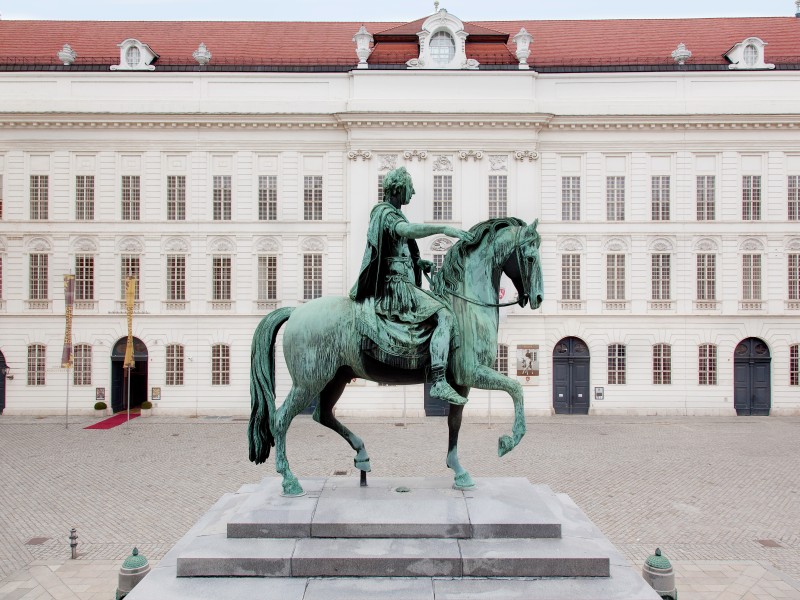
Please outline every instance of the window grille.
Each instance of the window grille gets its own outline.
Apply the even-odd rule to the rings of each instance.
[[[717,385],[717,346],[710,344],[704,344],[699,346],[699,385]]]
[[[260,175],[258,193],[259,202],[258,206],[259,220],[264,221],[273,221],[277,220],[277,175]]]
[[[213,177],[213,220],[218,221],[226,221],[231,220],[232,212],[232,187],[231,176],[227,175],[217,175]]]
[[[73,384],[76,386],[92,386],[92,349],[90,345],[86,344],[78,344],[74,346],[73,357]]]
[[[48,220],[48,215],[49,175],[30,175],[30,220]]]
[[[753,221],[761,219],[761,176],[757,175],[745,175],[742,180],[742,219],[746,221]]]
[[[230,256],[222,256],[218,255],[213,257],[212,261],[213,263],[213,282],[212,299],[215,301],[230,301],[232,297],[232,260]]]
[[[452,208],[453,200],[452,175],[434,175],[433,180],[433,220],[440,221],[448,221],[452,220]]]
[[[657,344],[653,346],[653,384],[660,385],[666,385],[671,384],[671,347],[667,344]]]
[[[304,176],[304,220],[323,220],[323,177],[320,175]]]
[[[609,254],[607,257],[607,300],[625,300],[625,280],[626,276],[625,255],[621,254]]]
[[[489,175],[489,187],[488,191],[489,201],[489,218],[503,218],[507,216],[507,175]]]
[[[183,175],[171,175],[167,177],[167,219],[173,221],[182,221],[186,219],[186,177]]]
[[[788,300],[800,300],[800,254],[788,254]]]
[[[800,220],[800,176],[796,175],[788,176],[788,221],[796,221]]]
[[[608,372],[608,385],[621,385],[626,383],[626,346],[622,344],[610,344],[608,347],[607,368]]]
[[[49,255],[45,254],[30,254],[29,285],[29,300],[48,300]]]
[[[652,200],[651,213],[653,221],[666,221],[670,220],[670,175],[660,175],[658,176],[652,176]]]
[[[580,220],[580,204],[581,180],[580,176],[562,176],[562,221],[576,221]]]
[[[742,256],[742,281],[743,285],[742,300],[761,300],[761,254],[746,254]]]
[[[44,386],[46,383],[46,350],[44,345],[40,344],[33,344],[28,346],[27,361],[27,386]]]
[[[222,344],[212,345],[212,385],[230,385],[230,346]]]
[[[800,345],[795,344],[790,346],[790,363],[789,367],[790,377],[790,385],[795,386],[800,385]]]
[[[166,377],[165,384],[171,386],[176,386],[183,385],[184,381],[184,346],[177,344],[171,344],[166,347]]]
[[[322,254],[313,253],[315,254],[304,254],[303,258],[304,272],[303,300],[311,300],[316,298],[322,296]]]
[[[580,287],[581,280],[580,254],[564,254],[562,257],[562,300],[581,300]]]
[[[277,299],[277,256],[271,255],[263,255],[258,257],[258,301],[273,301]]]
[[[167,255],[167,300],[172,301],[186,301],[186,257],[183,255]]]
[[[75,260],[75,300],[80,301],[90,301],[94,300],[94,257],[90,255],[76,255]]]
[[[607,176],[607,221],[625,221],[625,176]]]
[[[651,282],[651,288],[652,300],[660,300],[662,301],[671,299],[671,254],[653,254],[651,258],[651,271],[652,275]]]
[[[140,176],[136,175],[124,175],[122,178],[122,203],[121,207],[122,215],[122,220],[132,221],[136,221],[140,220]]]
[[[84,220],[88,221],[94,219],[95,181],[94,175],[77,175],[75,182],[75,216],[76,220]]]
[[[715,220],[715,176],[711,175],[702,175],[697,177],[697,202],[696,213],[698,221],[711,221]]]
[[[716,300],[716,255],[712,254],[697,254],[696,261],[697,293],[696,299],[705,301]]]

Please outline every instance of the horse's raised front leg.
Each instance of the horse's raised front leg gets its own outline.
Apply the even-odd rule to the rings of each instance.
[[[470,489],[475,487],[475,484],[468,472],[462,467],[459,461],[457,445],[459,432],[462,420],[463,405],[453,405],[451,404],[449,408],[448,421],[449,434],[448,447],[446,466],[454,471],[455,475],[454,484],[454,489]],[[468,390],[462,389],[457,389],[458,393],[466,398]]]
[[[498,455],[503,456],[514,448],[525,434],[526,430],[523,390],[519,382],[500,373],[487,366],[478,366],[473,384],[476,388],[491,390],[495,389],[505,391],[511,396],[514,407],[514,420],[512,428],[512,436],[502,435],[498,441]]]
[[[297,479],[290,470],[286,454],[286,434],[293,418],[303,411],[315,398],[317,394],[298,387],[293,387],[283,404],[276,412],[275,418],[271,425],[273,436],[275,440],[276,458],[276,469],[283,477],[282,487],[284,496],[303,496],[305,492]]]
[[[354,466],[362,471],[368,472],[371,470],[369,458],[362,440],[353,433],[336,418],[333,411],[335,405],[351,378],[351,373],[340,371],[326,386],[320,394],[320,401],[313,415],[314,420],[336,432],[345,439],[356,453],[354,460]]]

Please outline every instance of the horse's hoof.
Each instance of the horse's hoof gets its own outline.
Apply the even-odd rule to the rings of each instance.
[[[300,497],[306,495],[306,492],[305,492],[297,479],[286,481],[283,482],[283,492],[280,496],[287,497]]]
[[[501,457],[511,451],[515,446],[514,442],[510,436],[505,435],[500,437],[498,441],[498,456]]]
[[[371,471],[370,461],[368,460],[363,461],[356,460],[354,459],[354,467],[362,471],[369,472]]]
[[[453,488],[457,490],[465,490],[474,489],[476,485],[469,474],[465,472],[461,474],[456,476],[454,482]]]

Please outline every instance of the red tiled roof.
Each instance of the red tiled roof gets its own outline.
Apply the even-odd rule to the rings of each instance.
[[[94,58],[96,64],[115,64],[119,58],[118,44],[129,37],[148,44],[160,57],[155,65],[194,64],[191,54],[203,41],[213,55],[211,65],[281,64],[294,65],[356,65],[354,37],[362,22],[161,22],[33,21],[0,20],[0,63],[57,64],[56,53],[67,42],[79,56],[76,65],[92,63],[87,59]],[[673,64],[670,54],[681,41],[694,53],[689,64],[725,64],[724,54],[735,44],[750,36],[756,36],[767,42],[766,61],[777,63],[800,63],[800,19],[792,17],[749,18],[608,20],[582,21],[487,21],[465,24],[465,30],[473,32],[472,42],[467,38],[467,56],[485,64],[498,63],[513,64],[515,47],[511,39],[523,26],[534,38],[529,63],[535,66],[654,64]],[[372,64],[398,64],[416,56],[415,38],[424,19],[405,24],[374,22],[364,24],[373,35],[378,34],[375,51],[368,61]],[[509,35],[509,41],[505,45],[490,36]],[[379,41],[385,35],[397,41]]]

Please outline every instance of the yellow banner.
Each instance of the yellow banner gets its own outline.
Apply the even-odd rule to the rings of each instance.
[[[66,324],[65,329],[64,344],[62,352],[62,368],[70,368],[72,364],[72,325],[74,298],[75,276],[67,273],[64,277],[65,305],[65,312]]]
[[[126,308],[128,331],[124,363],[124,368],[135,368],[133,345],[133,339],[132,324],[135,299],[136,279],[133,277],[126,277]]]

